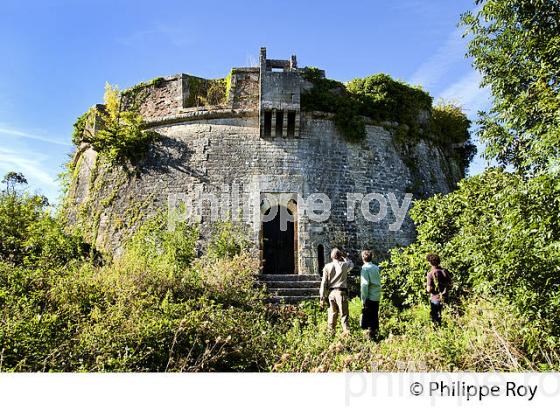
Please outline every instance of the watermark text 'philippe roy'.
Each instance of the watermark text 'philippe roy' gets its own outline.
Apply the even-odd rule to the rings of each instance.
[[[311,222],[323,223],[331,218],[334,199],[323,193],[312,193],[305,197],[299,194],[291,193],[262,193],[258,195],[253,195],[240,191],[237,185],[226,186],[219,193],[197,191],[189,194],[181,193],[168,195],[168,219],[169,229],[174,230],[176,222],[187,221],[198,222],[202,220],[202,215],[206,215],[212,223],[226,220],[243,221],[257,221],[268,222],[279,216],[281,230],[287,230],[287,222],[294,222],[294,215],[304,216]],[[345,217],[348,222],[363,220],[368,222],[379,223],[390,217],[389,231],[399,231],[405,219],[413,197],[411,193],[404,194],[400,203],[395,193],[353,193],[349,192],[342,198]],[[289,208],[290,201],[297,212]]]

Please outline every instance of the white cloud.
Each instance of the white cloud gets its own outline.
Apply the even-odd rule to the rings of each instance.
[[[475,121],[479,110],[487,110],[491,104],[491,94],[489,89],[480,87],[481,75],[471,67],[466,67],[465,53],[467,48],[467,40],[462,38],[462,32],[460,28],[451,32],[434,54],[418,67],[408,82],[420,85],[427,89],[435,91],[436,100],[445,100],[459,105],[471,120]],[[474,175],[483,171],[487,165],[481,154],[485,148],[480,142],[476,141],[478,152],[470,166],[469,175]],[[473,11],[477,13],[478,8]]]
[[[0,147],[0,171],[4,174],[10,171],[22,172],[27,177],[30,179],[34,179],[41,184],[45,185],[50,188],[58,188],[58,185],[54,178],[50,176],[41,163],[46,157],[39,154],[27,152],[25,154],[15,151]]]
[[[468,43],[468,39],[463,38],[463,28],[458,27],[448,35],[444,42],[430,58],[420,65],[410,78],[409,83],[422,86],[426,89],[430,89],[439,84],[454,66],[460,66],[465,60]],[[482,7],[481,3],[472,10],[473,15],[478,13]],[[414,6],[422,9],[421,5]]]
[[[7,135],[8,137],[19,138],[25,138],[45,142],[52,144],[67,146],[71,146],[70,142],[63,141],[29,132],[7,127],[0,126],[0,134]]]
[[[13,103],[5,93],[1,93],[3,94],[0,94],[0,115],[7,116],[9,113],[13,108]]]
[[[465,57],[466,42],[462,37],[462,32],[458,29],[451,33],[441,47],[437,50],[435,54],[422,64],[413,74],[409,81],[411,84],[420,85],[427,89],[431,88],[439,82],[450,70],[452,66],[463,61]]]
[[[478,111],[487,109],[491,103],[491,94],[489,89],[480,87],[481,76],[480,76],[479,72],[473,70],[465,75],[454,83],[448,86],[438,95],[438,99],[442,99],[446,101],[450,101],[458,104],[466,111],[467,115],[474,117]]]
[[[186,31],[184,27],[176,27],[164,24],[157,24],[151,28],[134,32],[124,37],[118,38],[117,42],[126,46],[144,46],[147,41],[152,40],[161,41],[162,39],[177,47],[181,47],[187,45],[192,44],[195,40],[193,35]]]

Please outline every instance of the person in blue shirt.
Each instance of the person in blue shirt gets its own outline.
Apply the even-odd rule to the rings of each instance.
[[[367,330],[370,338],[374,340],[378,338],[379,324],[378,312],[379,310],[379,303],[381,295],[381,285],[379,267],[372,263],[372,252],[369,250],[364,250],[361,255],[363,261],[363,265],[361,269],[361,277],[360,281],[361,295],[361,300],[363,305],[361,321],[361,325],[362,329]]]

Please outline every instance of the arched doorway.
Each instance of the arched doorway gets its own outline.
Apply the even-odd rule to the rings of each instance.
[[[276,216],[271,220],[267,220],[262,223],[262,246],[263,268],[263,274],[292,274],[297,273],[297,224],[296,205],[294,201],[290,201],[286,207],[281,205],[275,210],[271,208],[265,211],[263,215],[268,216],[271,211],[276,212]],[[284,222],[286,229],[281,229],[281,218],[287,215],[291,216]]]

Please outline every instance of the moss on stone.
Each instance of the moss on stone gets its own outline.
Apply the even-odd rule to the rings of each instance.
[[[348,141],[359,141],[365,138],[366,134],[365,123],[359,112],[360,102],[350,93],[342,83],[329,79],[323,78],[321,70],[313,67],[307,67],[302,74],[305,79],[313,84],[313,88],[301,94],[301,108],[305,111],[318,111],[334,113],[334,122],[337,129]]]
[[[233,70],[231,70],[225,78],[225,88],[226,86],[225,93],[225,103],[227,103],[230,101],[231,81]]]
[[[227,102],[231,80],[230,75],[226,76],[228,77],[216,79],[207,79],[191,76],[188,77],[188,86],[189,94],[186,103],[187,107],[212,106],[221,105]]]
[[[302,110],[334,113],[334,121],[336,127],[348,141],[358,141],[366,137],[364,117],[382,126],[390,131],[396,143],[400,145],[417,144],[422,138],[439,145],[447,156],[458,161],[464,174],[477,149],[470,141],[470,122],[460,108],[451,104],[439,104],[432,107],[433,98],[419,87],[411,86],[401,81],[396,80],[385,74],[377,74],[363,78],[357,78],[345,84],[334,80],[324,78],[321,70],[308,66],[302,73],[303,77],[314,85],[311,89],[302,93],[301,100]]]

